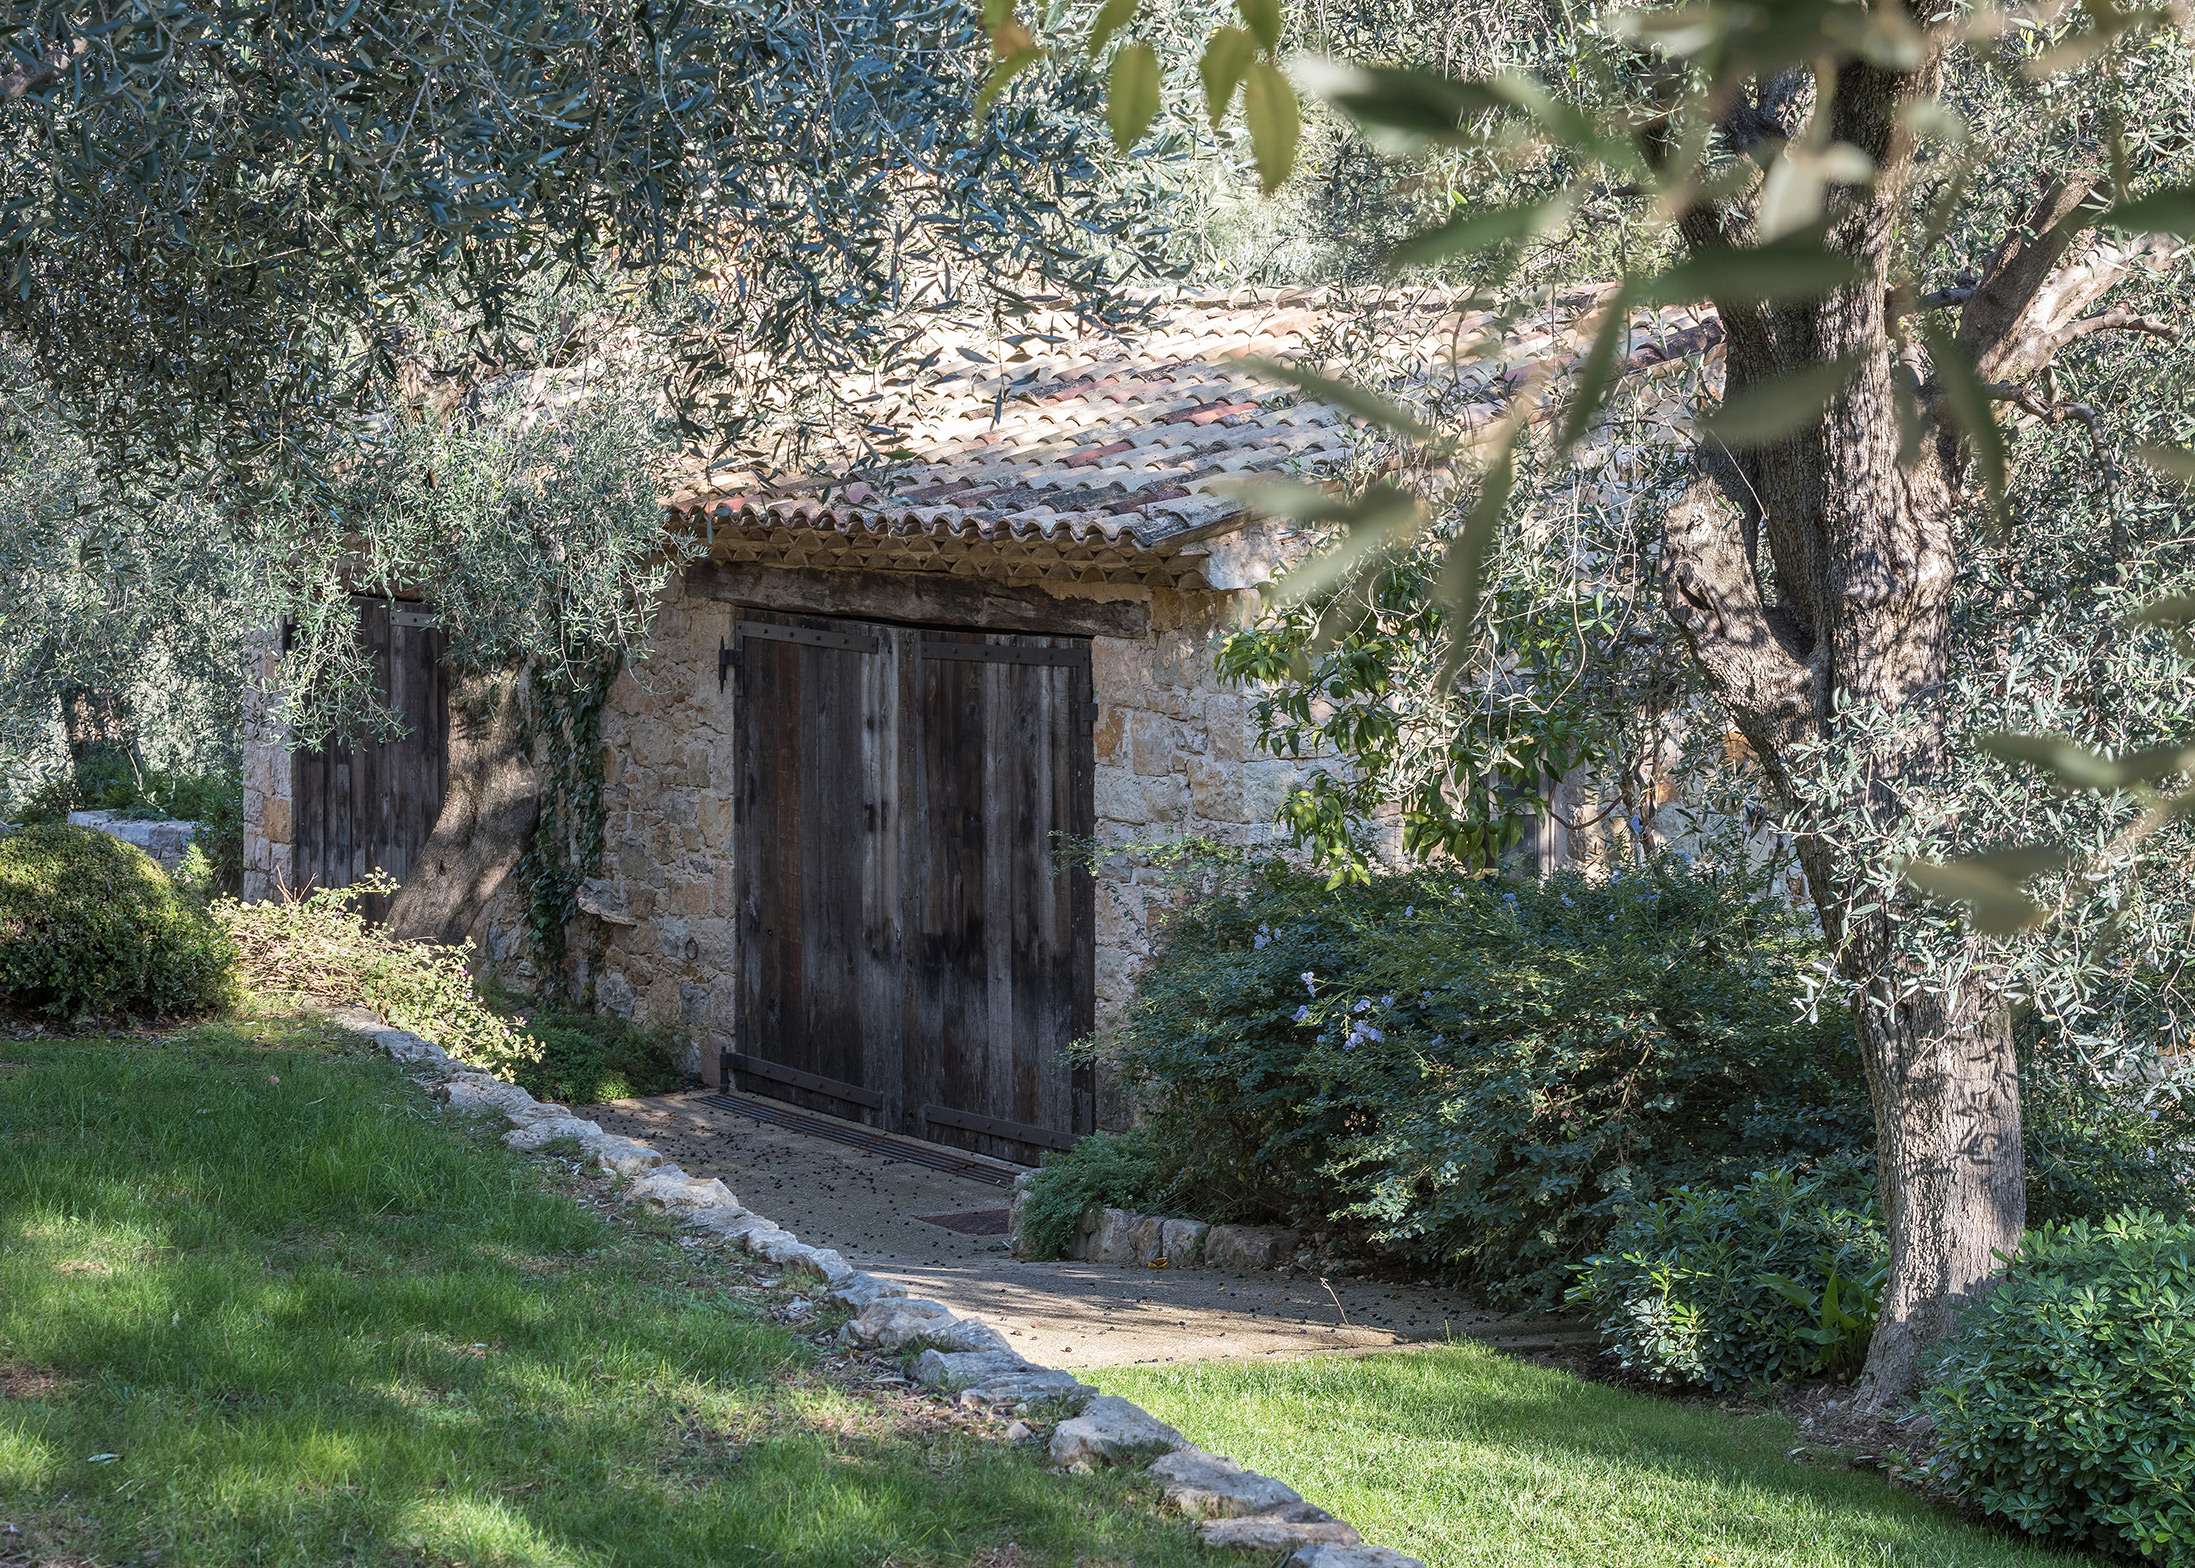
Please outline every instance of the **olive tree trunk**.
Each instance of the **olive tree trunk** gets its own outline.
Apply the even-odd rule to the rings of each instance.
[[[2142,258],[2140,248],[2108,245],[2077,217],[2094,178],[2053,178],[1973,283],[1921,297],[1894,287],[1912,159],[1901,124],[1906,105],[1935,91],[1938,63],[1905,73],[1857,62],[1840,68],[1828,109],[1834,136],[1869,154],[1875,182],[1829,192],[1823,244],[1857,263],[1858,281],[1805,302],[1715,301],[1724,332],[1725,402],[1756,395],[1782,375],[1841,360],[1853,374],[1817,417],[1773,444],[1739,452],[1703,443],[1693,479],[1668,514],[1661,551],[1664,605],[1698,665],[1763,764],[1770,793],[1790,813],[1810,887],[1849,989],[1875,1113],[1880,1188],[1890,1234],[1890,1273],[1862,1384],[1870,1405],[1888,1411],[1913,1391],[1929,1350],[2018,1242],[2025,1219],[2019,1088],[2006,1007],[1968,965],[1937,966],[1927,988],[1902,953],[1900,900],[1855,895],[1862,875],[1824,820],[1875,842],[1901,829],[1911,796],[1941,770],[1948,745],[1942,693],[1952,637],[1951,604],[1974,511],[1972,435],[1950,416],[1943,375],[1926,345],[1952,344],[1993,398],[2015,398],[2069,341],[2115,325],[2123,313],[2085,313]],[[1796,775],[1799,746],[1850,737],[1857,714],[1889,715],[1848,798],[1824,800]],[[1814,106],[1811,86],[1779,81],[1733,111],[1726,130],[1735,146],[1792,137]],[[1693,254],[1745,246],[1757,237],[1747,203],[1697,208],[1680,221]]]

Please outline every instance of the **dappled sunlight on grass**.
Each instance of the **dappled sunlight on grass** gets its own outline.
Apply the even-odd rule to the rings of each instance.
[[[1423,1557],[1435,1568],[1901,1568],[2064,1568],[2075,1562],[1959,1520],[1871,1475],[1787,1458],[1798,1437],[1788,1421],[1626,1393],[1468,1344],[1419,1351],[1274,1363],[1111,1369],[1090,1375],[1099,1385],[1137,1400],[1199,1442],[1291,1480],[1309,1499],[1350,1519],[1372,1540]]]
[[[1013,1542],[1025,1562],[1205,1562],[1182,1524],[1161,1519],[1120,1480],[1068,1481],[1045,1474],[1031,1454],[945,1426],[920,1432],[816,1375],[813,1348],[726,1292],[722,1261],[616,1224],[549,1190],[533,1165],[447,1123],[387,1064],[347,1048],[282,1050],[278,1036],[211,1029],[159,1048],[6,1042],[0,1056],[29,1067],[0,1075],[0,1363],[52,1374],[45,1394],[0,1405],[0,1485],[17,1517],[70,1516],[68,1552],[120,1561],[158,1550],[168,1562],[423,1564],[958,1563]]]

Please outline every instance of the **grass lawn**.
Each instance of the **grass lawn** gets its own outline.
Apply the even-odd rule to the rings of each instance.
[[[771,1316],[790,1293],[759,1290],[729,1254],[605,1220],[533,1163],[442,1120],[392,1066],[332,1031],[273,1021],[208,1028],[174,1043],[0,1041],[0,1525],[0,1565],[180,1565],[765,1564],[1182,1565],[1219,1562],[1125,1480],[1050,1476],[1035,1452],[988,1438],[923,1402],[863,1390],[825,1374],[822,1351]]]
[[[1087,1375],[1107,1390],[1134,1399],[1199,1443],[1289,1481],[1313,1501],[1356,1523],[1369,1540],[1423,1558],[1434,1568],[1735,1568],[2070,1568],[2090,1560],[2046,1552],[1942,1512],[1872,1475],[1789,1460],[1798,1436],[1789,1422],[1767,1414],[1745,1418],[1624,1392],[1468,1344],[1366,1357],[1114,1369]]]

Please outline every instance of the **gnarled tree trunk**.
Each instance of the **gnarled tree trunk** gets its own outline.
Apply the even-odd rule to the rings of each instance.
[[[1820,299],[1787,304],[1716,300],[1725,331],[1726,402],[1804,368],[1845,361],[1853,373],[1814,422],[1771,445],[1741,452],[1703,448],[1697,476],[1669,513],[1662,546],[1664,606],[1765,768],[1771,793],[1797,818],[1825,808],[1885,833],[1899,828],[1912,791],[1939,770],[1949,741],[1939,717],[1972,466],[1969,436],[1947,413],[1943,374],[1921,345],[1950,335],[1893,331],[1894,314],[1957,309],[1956,348],[1994,397],[2013,399],[2064,345],[2094,330],[2159,327],[2086,312],[2140,254],[2100,243],[2077,215],[2091,185],[2066,179],[2047,188],[1972,286],[1899,301],[1892,248],[1912,172],[1902,110],[1936,89],[1937,63],[1906,73],[1855,62],[1840,68],[1828,112],[1832,137],[1867,152],[1877,173],[1872,185],[1830,190],[1824,245],[1858,263],[1859,280]],[[1799,854],[1852,996],[1876,1119],[1879,1181],[1891,1238],[1890,1275],[1863,1382],[1869,1404],[1887,1411],[1912,1392],[1933,1344],[2018,1242],[2025,1220],[2018,1080],[2005,1005],[1978,980],[1924,992],[1900,962],[1897,901],[1852,900],[1854,872],[1801,828]],[[1846,800],[1807,800],[1792,758],[1800,745],[1837,738],[1866,709],[1902,718]],[[1735,147],[1793,137],[1814,105],[1804,80],[1766,84],[1724,127]],[[1695,254],[1749,243],[1754,215],[1745,203],[1723,203],[1686,214],[1681,232]]]

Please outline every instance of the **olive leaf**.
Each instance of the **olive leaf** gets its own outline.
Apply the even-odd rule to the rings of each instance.
[[[2141,232],[2167,232],[2195,239],[2195,184],[2158,189],[2133,199],[2115,204],[2097,219],[2101,225]]]
[[[1433,439],[1438,432],[1401,405],[1361,387],[1319,373],[1297,364],[1261,356],[1247,356],[1240,362],[1250,371],[1280,381],[1380,428],[1420,441]]]
[[[2021,880],[2065,864],[2062,854],[2039,846],[1964,857],[1950,861],[1915,859],[1903,866],[1904,882],[1937,903],[1966,906],[1972,928],[1986,935],[2010,936],[2039,926],[2047,911],[2020,888]]]
[[[1787,236],[1782,240],[1761,246],[1705,249],[1638,285],[1638,302],[1656,306],[1695,304],[1707,299],[1729,307],[1814,300],[1861,277],[1857,259],[1827,250],[1809,236]]]
[[[1504,208],[1466,210],[1431,229],[1418,233],[1396,245],[1386,259],[1391,268],[1433,264],[1457,256],[1523,240],[1558,228],[1570,212],[1571,196],[1567,191],[1542,201]]]
[[[1286,180],[1294,165],[1300,129],[1300,111],[1294,88],[1280,68],[1265,59],[1251,62],[1245,76],[1244,111],[1263,192],[1269,195]]]
[[[1094,21],[1087,47],[1088,56],[1094,58],[1100,54],[1114,35],[1134,22],[1140,10],[1142,0],[1106,0]]]
[[[1269,52],[1279,50],[1283,19],[1280,0],[1237,0],[1237,9],[1263,49]]]
[[[1943,387],[1945,408],[1969,441],[1991,511],[2000,528],[2007,522],[2007,459],[2003,435],[1993,415],[1990,394],[1966,351],[1942,322],[1931,316],[1922,327],[1936,374]]]
[[[1245,28],[1226,26],[1215,30],[1207,41],[1199,63],[1206,108],[1211,125],[1216,129],[1224,118],[1232,99],[1257,51],[1256,40]]]
[[[1159,103],[1159,65],[1155,49],[1148,43],[1136,42],[1123,47],[1115,56],[1107,84],[1107,118],[1116,147],[1124,152],[1140,140],[1155,117]]]

